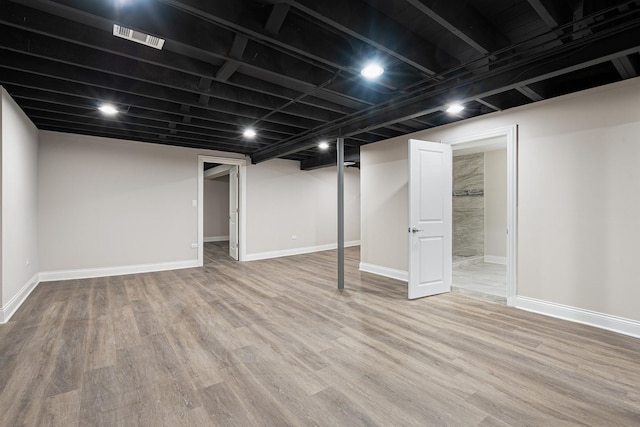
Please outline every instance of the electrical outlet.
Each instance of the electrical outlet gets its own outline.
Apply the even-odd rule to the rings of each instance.
[[[191,246],[192,249],[197,249],[198,247],[198,243],[192,243]]]
[[[297,235],[292,235],[291,238],[293,240],[297,240]]]

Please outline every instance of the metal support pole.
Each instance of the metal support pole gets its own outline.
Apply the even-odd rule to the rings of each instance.
[[[338,180],[338,199],[337,204],[338,210],[337,214],[338,220],[337,226],[338,232],[338,237],[337,241],[338,247],[338,290],[344,289],[344,138],[337,138],[337,158]]]

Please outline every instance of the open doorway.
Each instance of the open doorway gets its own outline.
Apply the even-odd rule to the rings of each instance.
[[[497,302],[514,305],[516,293],[516,221],[517,129],[515,125],[468,136],[446,139],[441,142],[451,145],[453,157],[453,186],[452,287],[454,291],[470,294]]]
[[[453,150],[452,233],[452,290],[500,303],[506,304],[507,288],[507,237],[506,233],[507,183],[507,169],[506,136],[487,139],[483,145]]]
[[[207,156],[199,156],[198,167],[198,262],[200,266],[204,266],[205,254],[208,262],[217,257],[230,257],[236,260],[244,261],[246,252],[245,245],[245,215],[244,208],[246,201],[245,191],[246,161],[242,159],[227,158]]]
[[[231,165],[222,165],[215,163],[204,163],[204,170],[203,226],[204,232],[203,242],[204,246],[204,266],[210,265],[219,260],[226,259],[230,256],[237,260],[237,239],[233,238],[232,234],[237,238],[237,232],[232,232],[231,215],[232,198],[230,184]]]

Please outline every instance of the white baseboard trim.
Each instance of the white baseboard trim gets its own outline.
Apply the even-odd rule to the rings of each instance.
[[[247,254],[243,261],[252,261],[275,258],[298,255],[329,250],[337,249],[337,242],[332,244],[329,244],[314,246],[282,250],[265,252],[251,254]],[[345,247],[360,246],[360,240],[345,242]]]
[[[229,240],[229,236],[214,236],[212,237],[204,237],[203,241],[206,243],[209,242],[214,242],[227,241]]]
[[[58,271],[40,272],[40,282],[91,278],[143,273],[192,268],[200,266],[197,260],[182,261],[163,263],[101,268]]]
[[[406,271],[390,268],[372,264],[364,263],[361,262],[359,265],[359,270],[365,272],[371,273],[390,278],[406,282],[408,281],[408,272]]]
[[[489,255],[485,255],[484,258],[484,262],[487,263],[499,264],[503,265],[507,265],[507,257],[495,256]]]
[[[39,274],[35,274],[18,292],[18,293],[1,308],[0,309],[0,323],[5,323],[9,321],[12,316],[23,303],[30,294],[36,287],[39,283]]]
[[[521,296],[515,297],[515,306],[521,309],[549,316],[584,324],[638,338],[640,338],[640,321],[633,320],[605,314],[578,308]]]

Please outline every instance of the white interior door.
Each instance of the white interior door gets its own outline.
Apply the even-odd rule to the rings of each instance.
[[[233,259],[238,260],[238,242],[238,224],[239,202],[238,192],[239,186],[239,169],[237,165],[230,168],[229,181],[229,254]]]
[[[452,153],[449,145],[417,140],[409,140],[409,263],[408,298],[413,299],[450,291],[452,279]]]

